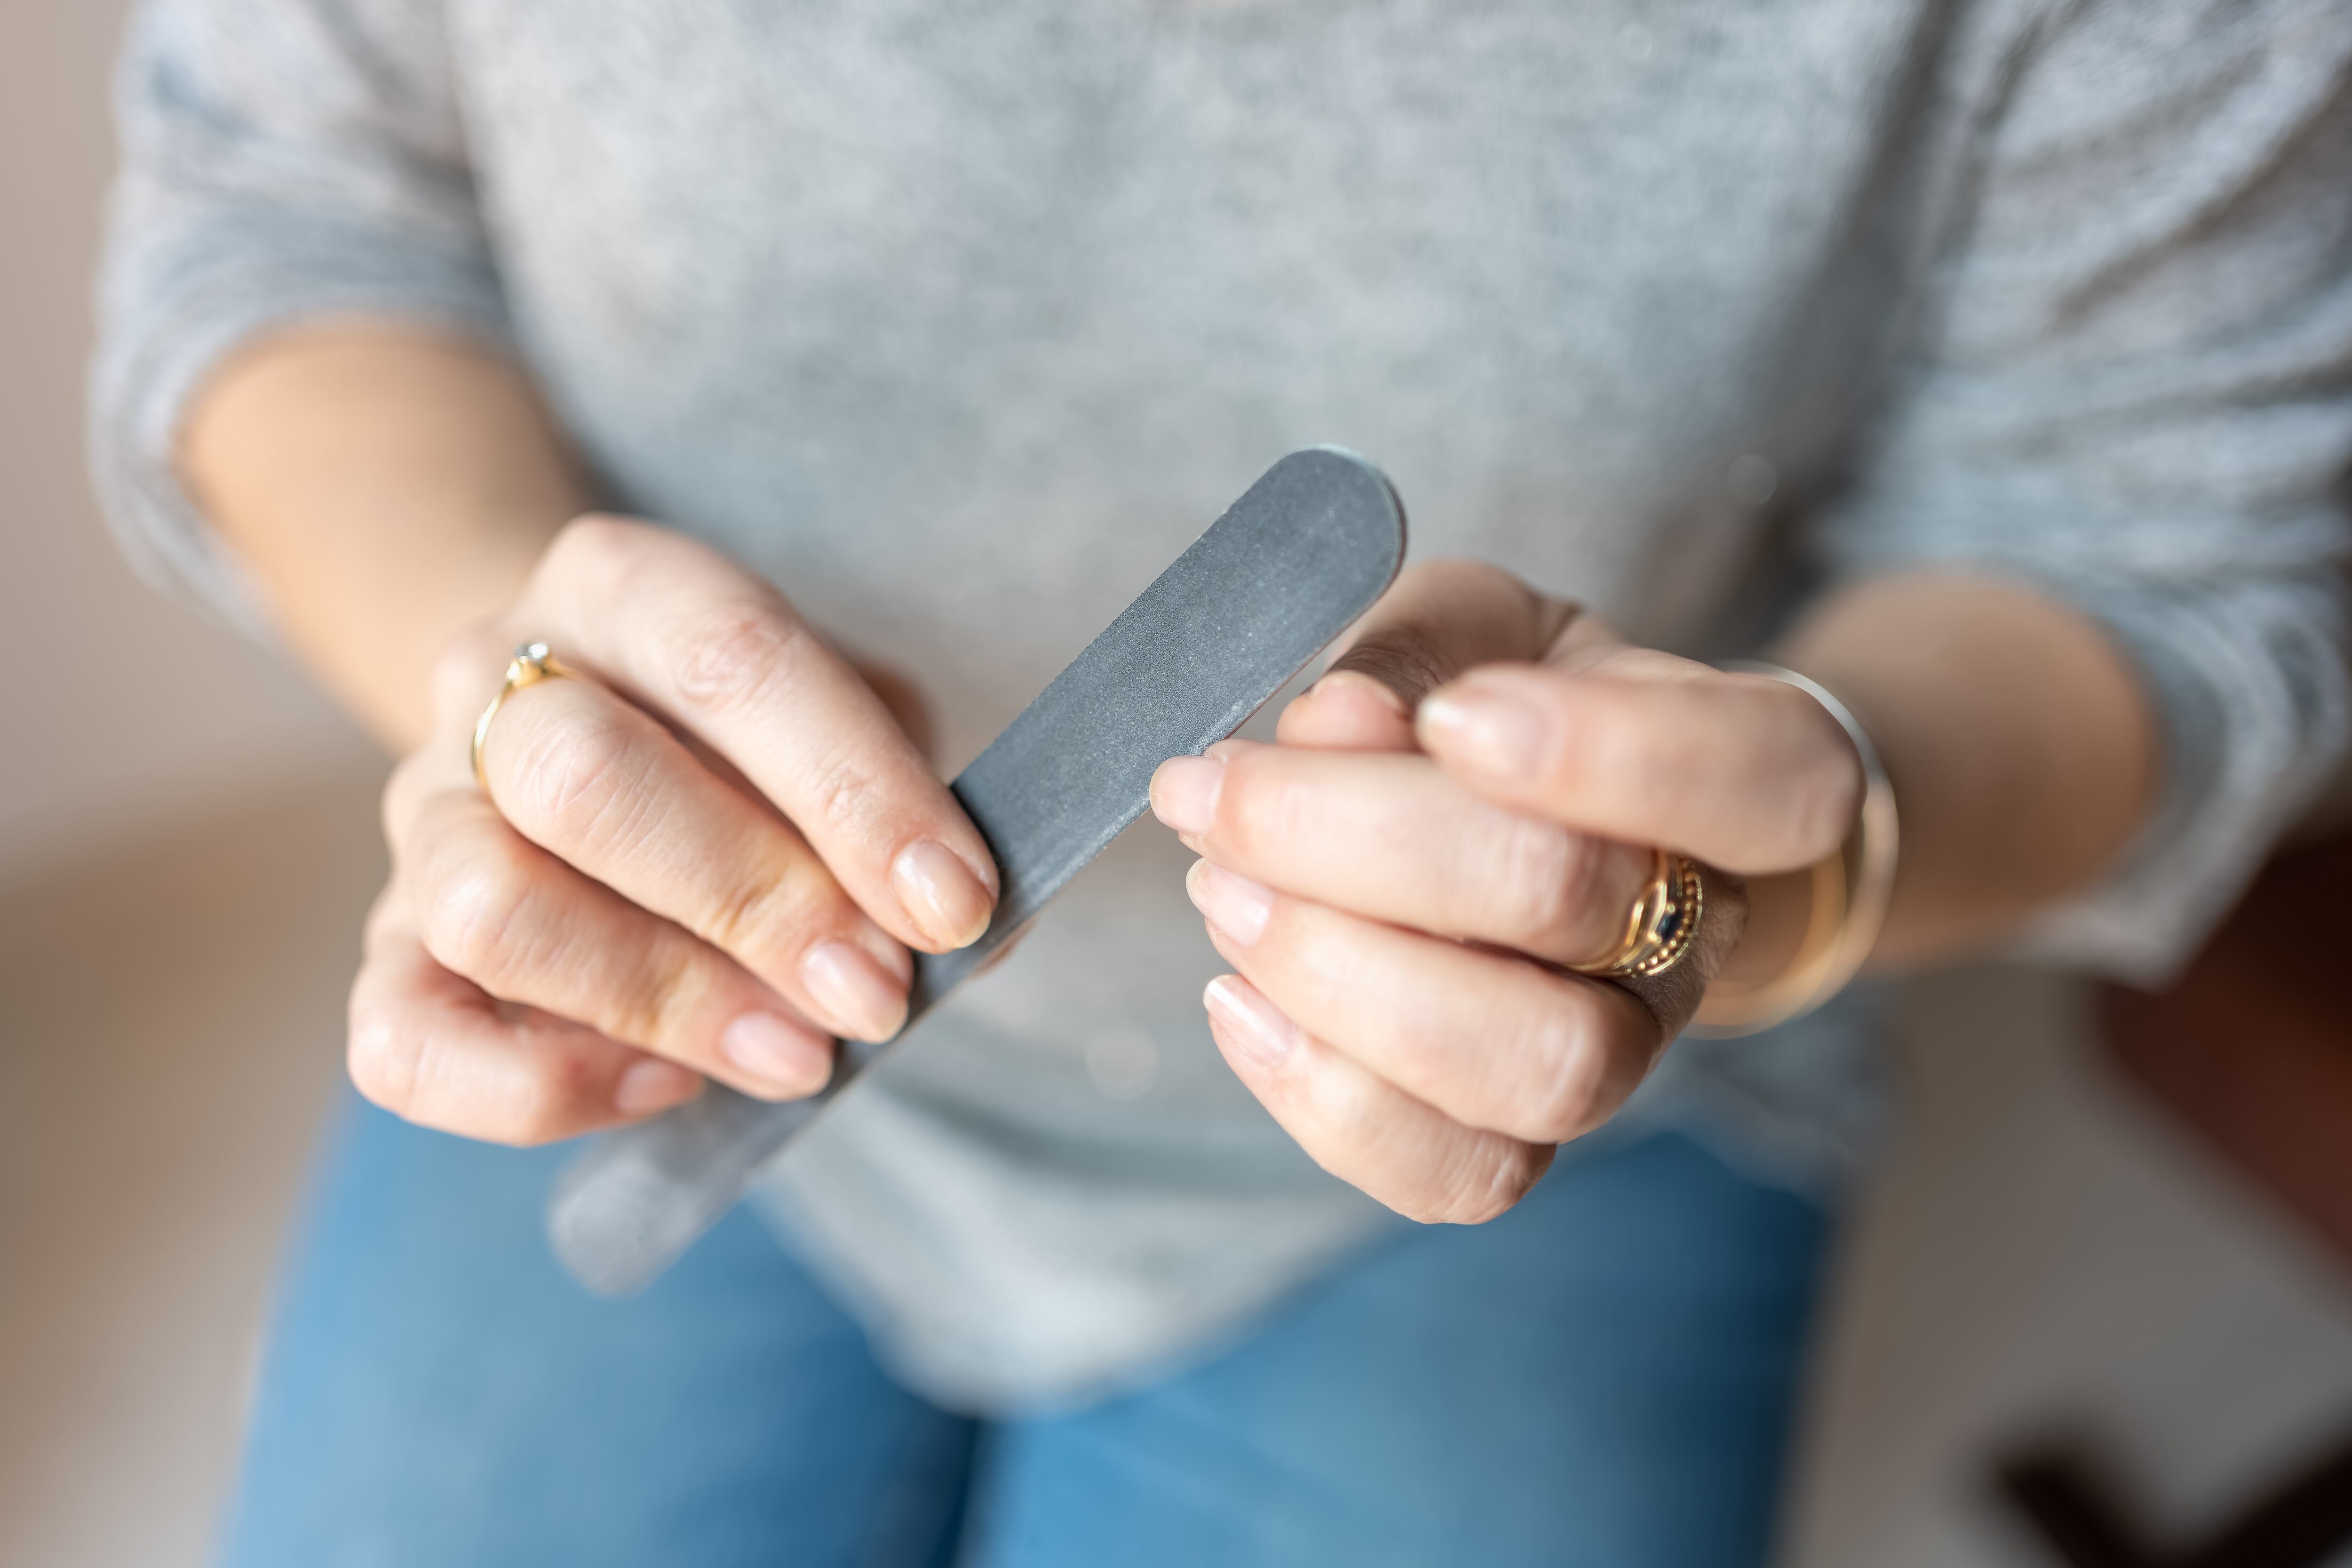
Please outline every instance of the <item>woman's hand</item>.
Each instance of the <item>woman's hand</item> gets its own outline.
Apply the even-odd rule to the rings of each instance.
[[[1318,1163],[1409,1216],[1480,1222],[1507,1210],[1547,1169],[1554,1145],[1590,1131],[1617,1110],[1685,1023],[1740,934],[1747,908],[1740,879],[1804,868],[1839,847],[1861,800],[1861,763],[1839,724],[1801,690],[1622,644],[1600,623],[1490,567],[1440,563],[1410,572],[1368,616],[1332,670],[1281,716],[1277,746],[1233,742],[1163,764],[1152,784],[1154,812],[1203,858],[1187,879],[1216,947],[1241,973],[1213,981],[1206,996],[1213,1033],[1234,1070]],[[1653,981],[1608,982],[1566,972],[1612,951],[1654,868],[1653,845],[1710,866],[1704,918],[1693,952]]]
[[[700,544],[641,522],[587,517],[558,534],[517,603],[491,625],[456,638],[436,672],[434,731],[394,772],[383,800],[394,877],[373,913],[351,1004],[350,1070],[363,1094],[415,1122],[499,1142],[540,1142],[648,1115],[693,1097],[706,1075],[765,1100],[809,1095],[828,1079],[835,1036],[883,1040],[904,1022],[912,946],[940,952],[973,941],[992,916],[998,881],[984,844],[883,700],[766,584]],[[468,767],[471,733],[519,643],[537,638],[585,679],[546,680],[511,693],[482,745],[487,797]]]

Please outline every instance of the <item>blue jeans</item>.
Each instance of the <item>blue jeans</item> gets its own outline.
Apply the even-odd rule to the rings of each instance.
[[[356,1105],[345,1114],[288,1266],[224,1552],[231,1568],[518,1568],[521,1565],[1084,1568],[1286,1564],[1588,1564],[1621,1568],[1744,1568],[1767,1557],[1787,1432],[1831,1223],[1816,1206],[1738,1177],[1695,1143],[1667,1133],[1563,1159],[1530,1199],[1493,1225],[1411,1230],[1370,1249],[1283,1304],[1227,1349],[1150,1385],[1082,1408],[978,1421],[938,1407],[892,1381],[817,1280],[750,1212],[738,1211],[641,1299],[592,1300],[555,1268],[539,1235],[544,1190],[562,1152],[504,1151],[426,1132]]]

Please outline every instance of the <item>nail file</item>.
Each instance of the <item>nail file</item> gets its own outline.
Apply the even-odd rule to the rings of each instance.
[[[1147,807],[1150,776],[1167,757],[1198,753],[1234,731],[1371,605],[1396,577],[1404,552],[1404,513],[1384,475],[1361,458],[1336,447],[1293,452],[1274,466],[1066,668],[950,785],[993,852],[1003,885],[993,921],[977,942],[948,955],[915,954],[908,1026],[1012,937]],[[835,1100],[888,1047],[845,1041],[829,1086],[806,1100],[764,1103],[712,1082],[696,1100],[649,1121],[601,1136],[558,1177],[548,1217],[551,1242],[565,1268],[593,1290],[618,1295],[646,1286],[742,1196],[758,1170]]]

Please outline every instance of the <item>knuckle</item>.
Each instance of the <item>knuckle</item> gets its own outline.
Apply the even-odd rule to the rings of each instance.
[[[1370,1079],[1353,1072],[1320,1073],[1313,1093],[1313,1117],[1318,1142],[1334,1150],[1360,1147],[1376,1142],[1383,1129],[1381,1099]]]
[[[684,943],[659,942],[643,953],[625,982],[612,988],[604,1000],[597,1026],[606,1036],[645,1047],[677,1052],[690,1037],[690,1027],[712,985],[694,951]]]
[[[772,940],[771,934],[789,920],[782,884],[776,880],[761,879],[735,879],[718,890],[709,913],[698,929],[721,949],[740,953],[758,943]]]
[[[1514,1058],[1530,1069],[1531,1087],[1517,1100],[1516,1112],[1505,1131],[1526,1140],[1549,1144],[1570,1141],[1589,1129],[1605,1080],[1601,1054],[1564,1009],[1547,1008],[1529,1020]]]
[[[496,981],[517,971],[523,958],[516,950],[534,911],[535,899],[531,880],[517,847],[488,839],[459,852],[443,851],[420,870],[417,891],[420,933],[427,952],[446,968],[495,990]]]
[[[417,1029],[355,990],[352,1002],[346,1055],[347,1072],[356,1089],[371,1102],[398,1116],[408,1117],[414,1099],[421,1046]]]
[[[738,711],[759,703],[783,677],[802,642],[812,634],[773,605],[734,600],[707,606],[688,617],[680,630],[672,668],[677,689],[686,701],[701,710],[719,712]]]
[[[1465,1156],[1453,1179],[1443,1185],[1433,1206],[1432,1222],[1481,1226],[1499,1216],[1513,1207],[1531,1191],[1549,1165],[1550,1151],[1544,1147],[1492,1136],[1481,1140]]]
[[[351,995],[345,1065],[353,1088],[369,1101],[414,1123],[500,1143],[529,1146],[569,1136],[580,1129],[579,1108],[597,1102],[604,1075],[594,1056],[553,1043],[550,1048],[506,1054],[492,1047],[458,1016],[443,1014],[401,985],[396,969],[372,964],[363,968]]]
[[[837,747],[810,760],[806,811],[814,821],[848,838],[861,838],[887,815],[887,793],[880,780],[857,752]]]
[[[625,582],[643,561],[654,530],[642,523],[602,513],[588,513],[573,519],[558,531],[541,557],[537,577],[539,583],[572,588],[596,595]]]
[[[493,1112],[496,1142],[521,1147],[537,1146],[565,1138],[579,1128],[576,1108],[586,1102],[595,1088],[593,1066],[576,1053],[558,1051],[537,1057],[517,1073]]]
[[[584,723],[532,726],[526,734],[513,768],[516,813],[524,820],[572,846],[597,846],[619,840],[642,807],[647,763],[644,738],[619,718]]]
[[[1237,851],[1248,856],[1269,847],[1298,842],[1315,825],[1317,812],[1313,791],[1302,786],[1281,763],[1275,749],[1245,751],[1228,759],[1211,831]]]
[[[780,867],[767,866],[759,874],[730,876],[714,891],[711,909],[697,929],[721,950],[740,954],[780,949],[826,917],[830,878],[812,859]]]
[[[1528,951],[1551,952],[1590,921],[1589,903],[1594,893],[1604,852],[1601,841],[1547,823],[1509,814],[1498,814],[1496,829],[1481,845],[1488,863],[1480,880],[1491,891],[1489,915],[1496,938]]]

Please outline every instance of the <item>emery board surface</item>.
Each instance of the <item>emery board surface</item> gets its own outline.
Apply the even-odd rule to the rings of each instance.
[[[1363,458],[1334,447],[1296,451],[1275,465],[1066,668],[950,785],[994,853],[1003,886],[995,918],[978,942],[948,955],[916,953],[908,1027],[1018,931],[1146,808],[1150,774],[1169,756],[1199,752],[1234,731],[1371,605],[1394,579],[1404,551],[1404,514],[1384,476]],[[558,1258],[588,1287],[610,1294],[642,1289],[741,1196],[756,1173],[887,1047],[845,1041],[827,1089],[803,1101],[764,1103],[713,1082],[695,1101],[647,1122],[602,1136],[558,1178],[548,1226]]]

